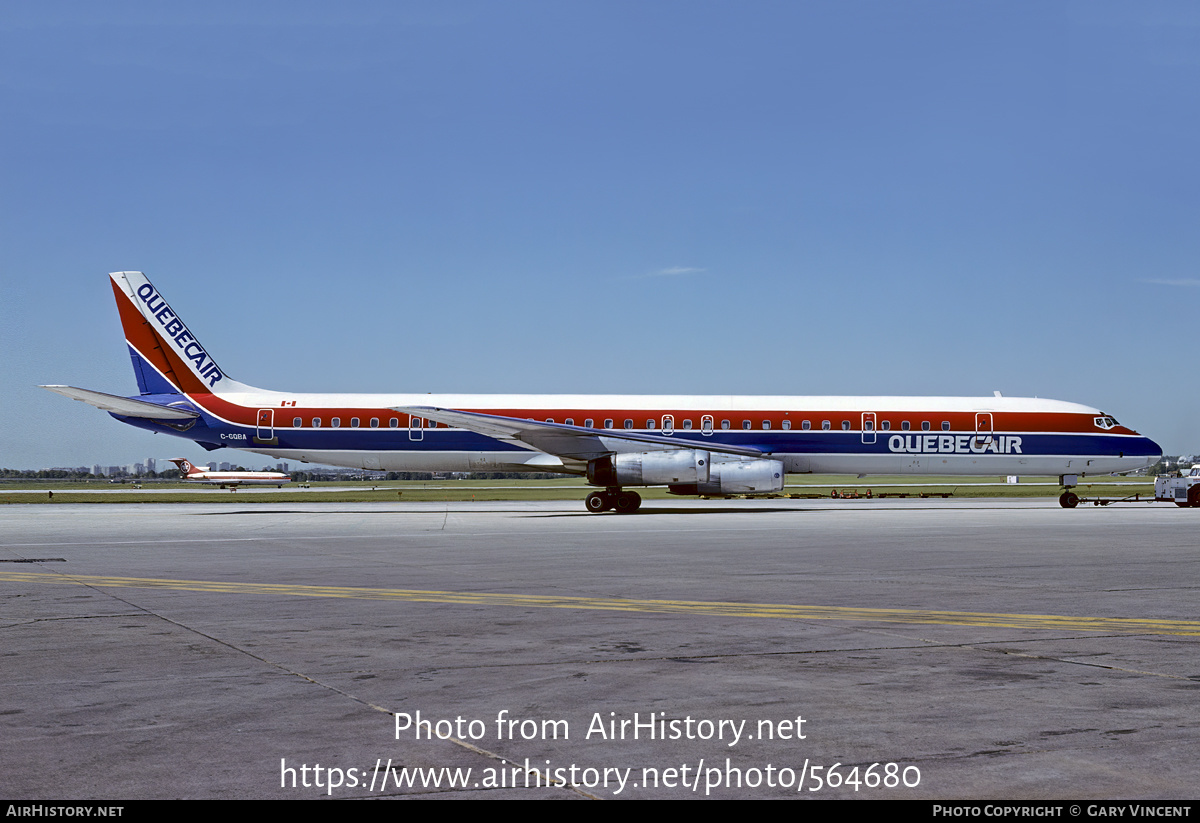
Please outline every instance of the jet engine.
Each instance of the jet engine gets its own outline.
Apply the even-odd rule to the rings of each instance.
[[[714,457],[709,451],[694,449],[617,454],[589,461],[587,476],[590,484],[607,487],[667,485],[671,493],[680,495],[766,493],[783,490],[785,474],[782,461],[764,458],[749,458],[718,454]]]
[[[785,473],[782,461],[763,458],[744,458],[730,457],[711,464],[709,468],[709,479],[695,484],[670,484],[668,491],[673,494],[688,495],[709,495],[766,493],[781,491],[784,487]]]
[[[707,482],[709,478],[710,452],[703,450],[686,449],[617,454],[590,461],[587,474],[588,482],[598,486],[653,485]]]

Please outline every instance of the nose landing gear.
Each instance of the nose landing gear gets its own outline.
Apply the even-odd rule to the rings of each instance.
[[[1078,506],[1081,498],[1072,490],[1078,483],[1078,475],[1060,475],[1059,480],[1060,484],[1065,488],[1059,498],[1059,502],[1061,507],[1070,509]]]

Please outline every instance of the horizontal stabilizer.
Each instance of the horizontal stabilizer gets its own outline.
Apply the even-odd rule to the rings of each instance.
[[[147,418],[157,420],[190,420],[200,417],[198,413],[189,409],[164,406],[142,401],[75,387],[56,385],[43,385],[42,387],[72,399],[87,403],[103,410],[127,417]]]

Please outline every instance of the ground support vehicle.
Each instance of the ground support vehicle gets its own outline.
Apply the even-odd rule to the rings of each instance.
[[[1155,501],[1170,501],[1181,507],[1200,507],[1200,465],[1193,465],[1187,473],[1181,476],[1161,476],[1155,479]]]

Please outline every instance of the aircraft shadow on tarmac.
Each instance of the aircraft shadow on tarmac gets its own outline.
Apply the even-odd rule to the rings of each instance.
[[[819,509],[800,509],[788,507],[772,507],[738,508],[734,506],[718,507],[680,507],[676,508],[658,507],[646,507],[630,513],[607,513],[613,517],[643,517],[655,515],[667,515],[744,514],[749,515],[771,513],[791,513],[800,514],[815,511]],[[532,516],[545,517],[571,517],[582,516],[594,518],[598,516],[585,511],[577,512],[515,512]]]
[[[514,513],[537,517],[573,517],[580,516],[643,517],[653,515],[720,515],[738,514],[751,515],[773,513],[803,514],[846,510],[843,506],[827,503],[803,508],[793,507],[764,507],[742,508],[732,505],[725,507],[644,507],[635,512],[627,513],[610,512],[599,515],[582,512],[534,512],[510,510]],[[915,506],[911,504],[904,506],[881,504],[856,508],[858,512],[909,510],[943,508],[934,501],[929,501],[924,505]],[[987,501],[980,501],[976,504],[959,505],[954,507],[954,511],[970,511],[996,508]],[[1005,510],[1020,509],[1036,509],[1045,507],[1031,503],[1027,505],[1006,506]]]

